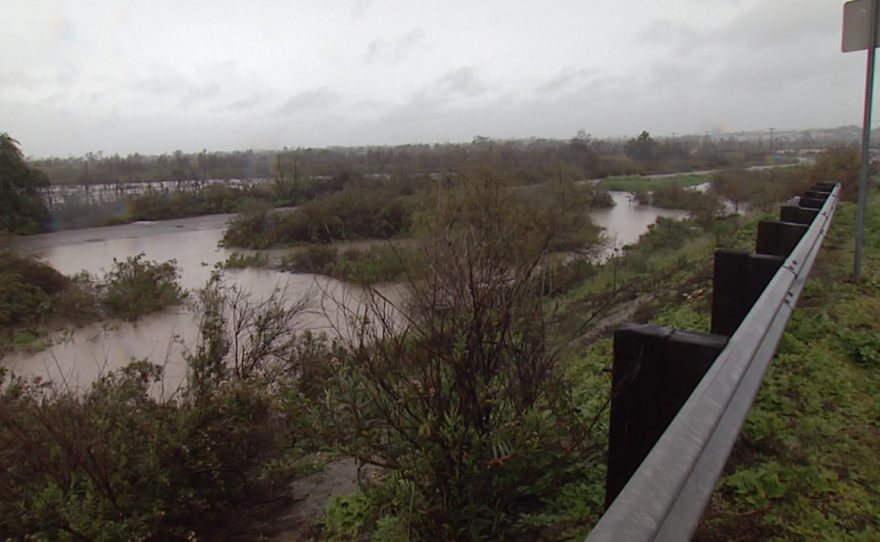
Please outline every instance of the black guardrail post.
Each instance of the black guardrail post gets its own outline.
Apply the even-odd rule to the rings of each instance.
[[[612,400],[610,420],[605,504],[610,505],[678,412],[727,342],[727,337],[716,335],[674,330],[668,327],[625,322],[614,331],[614,356],[612,374]]]
[[[716,251],[714,263],[713,292],[711,315],[711,333],[730,336],[738,327],[782,264],[784,258],[780,256],[758,254],[725,249]]]
[[[756,247],[755,252],[761,254],[779,256],[787,256],[802,238],[808,227],[807,225],[777,221],[760,221],[758,224]]]
[[[787,222],[808,225],[813,221],[820,211],[816,209],[806,209],[798,206],[790,205],[781,206],[780,213],[780,220],[783,222]]]
[[[800,198],[800,206],[784,206],[780,212],[781,221],[760,221],[755,253],[727,250],[716,251],[711,334],[704,334],[645,324],[625,323],[615,331],[606,500],[606,511],[586,542],[637,542],[686,540],[692,535],[730,452],[832,219],[839,193],[838,183],[822,183]]]

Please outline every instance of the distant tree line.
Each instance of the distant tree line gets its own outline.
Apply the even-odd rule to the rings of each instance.
[[[766,161],[769,149],[760,142],[690,136],[656,139],[646,131],[633,138],[599,139],[581,130],[569,140],[534,138],[504,140],[478,136],[468,143],[416,144],[389,146],[302,148],[263,151],[207,152],[185,153],[179,150],[155,156],[136,153],[125,156],[91,152],[82,157],[46,158],[31,161],[31,165],[44,172],[54,184],[104,184],[172,180],[200,183],[212,180],[248,179],[287,179],[298,181],[317,176],[339,176],[342,170],[365,175],[406,175],[458,171],[472,160],[475,155],[496,154],[502,168],[515,171],[525,183],[541,181],[543,169],[561,161],[584,178],[600,178],[615,175],[684,171],[761,163]]]

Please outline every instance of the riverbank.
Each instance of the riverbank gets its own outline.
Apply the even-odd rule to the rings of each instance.
[[[610,353],[609,327],[623,317],[693,330],[708,330],[712,251],[718,247],[752,247],[757,216],[710,223],[659,219],[639,240],[602,266],[573,264],[551,269],[536,265],[546,254],[550,232],[542,221],[522,220],[526,210],[492,198],[517,195],[501,189],[477,199],[446,193],[462,206],[436,205],[449,213],[434,223],[430,279],[419,285],[402,321],[382,309],[390,294],[370,288],[356,305],[337,304],[352,292],[328,296],[337,312],[334,326],[353,325],[339,345],[305,330],[303,304],[291,311],[285,298],[271,295],[256,304],[230,282],[214,281],[198,297],[192,317],[199,336],[181,352],[186,383],[170,395],[151,395],[151,386],[162,385],[168,368],[141,361],[117,371],[106,371],[80,390],[56,381],[42,388],[20,380],[1,388],[0,409],[12,425],[0,423],[0,459],[20,466],[21,476],[10,478],[19,502],[29,503],[48,492],[54,499],[47,509],[27,505],[25,515],[11,503],[0,502],[0,517],[17,532],[55,534],[64,524],[86,538],[97,532],[118,532],[121,538],[187,536],[217,537],[219,528],[240,532],[241,526],[222,522],[232,508],[289,494],[275,489],[321,465],[327,454],[344,454],[388,469],[361,481],[363,490],[329,502],[325,519],[309,531],[312,539],[370,539],[440,538],[452,531],[475,539],[511,536],[550,541],[583,537],[602,510]],[[81,449],[98,450],[98,465],[76,463]],[[43,456],[17,453],[29,447],[66,459],[41,463]],[[143,485],[143,472],[151,479],[175,481],[153,491]],[[857,354],[871,360],[870,342]],[[272,523],[262,523],[261,534],[272,535]],[[79,497],[85,492],[96,497],[84,505]],[[110,241],[78,243],[80,248]],[[148,511],[168,512],[170,520]],[[120,457],[113,446],[130,452]],[[250,269],[233,273],[270,272]]]

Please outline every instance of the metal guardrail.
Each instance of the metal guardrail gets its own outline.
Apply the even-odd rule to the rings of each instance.
[[[827,184],[823,188],[831,190],[809,226],[722,350],[646,457],[614,500],[588,537],[585,542],[623,541],[633,542],[690,540],[724,467],[809,273],[829,227],[838,201],[840,186]],[[815,199],[811,205],[800,202],[805,209],[787,209],[796,212],[820,207]]]

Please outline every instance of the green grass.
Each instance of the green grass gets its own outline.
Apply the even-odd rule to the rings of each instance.
[[[880,540],[880,404],[877,399],[880,386],[880,197],[874,193],[868,206],[863,275],[859,282],[851,279],[855,204],[842,203],[768,372],[695,540],[705,541],[728,540]]]
[[[673,184],[677,184],[682,187],[693,186],[709,182],[710,178],[709,175],[699,174],[678,174],[670,177],[652,178],[639,175],[630,175],[609,177],[601,180],[597,183],[597,187],[601,189],[634,192],[639,190],[650,191],[660,187],[670,186]]]
[[[417,250],[409,247],[404,243],[392,244],[386,243],[371,246],[365,249],[349,249],[341,252],[331,245],[308,245],[284,258],[281,265],[282,269],[291,272],[321,274],[341,280],[365,285],[386,282],[405,282],[423,278],[426,272],[423,255]]]
[[[805,540],[880,540],[880,400],[880,270],[880,194],[872,194],[868,207],[862,279],[851,280],[855,204],[842,203],[765,379],[694,540],[705,542],[736,540],[800,541]],[[655,297],[632,319],[694,331],[708,332],[711,295],[711,254],[720,240],[705,234],[698,234],[663,249],[648,242],[631,250],[629,255],[602,268],[563,297],[563,329],[569,331],[601,307],[610,305],[602,314],[613,312],[615,306],[651,292]],[[582,539],[590,530],[590,523],[572,518],[574,510],[590,518],[603,478],[575,479],[539,520],[568,540]],[[611,340],[607,335],[571,354],[569,363],[585,381],[582,390],[596,389],[596,371],[611,364]],[[726,235],[721,245],[753,251],[757,220],[766,216],[753,216]],[[658,240],[668,245],[669,236],[659,235]]]

